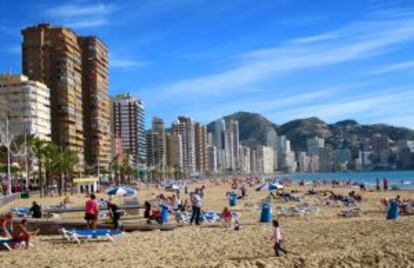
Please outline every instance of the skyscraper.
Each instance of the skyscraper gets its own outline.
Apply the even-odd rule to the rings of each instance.
[[[58,146],[68,149],[77,153],[81,170],[86,159],[86,164],[93,167],[99,166],[108,170],[110,162],[111,141],[110,124],[110,103],[108,95],[108,52],[106,46],[95,36],[80,37],[67,27],[54,27],[48,24],[40,24],[21,30],[24,37],[23,46],[23,73],[31,79],[45,83],[50,88],[51,106],[51,125],[52,139]]]
[[[195,141],[194,124],[191,118],[185,117],[180,115],[177,120],[172,124],[172,133],[175,135],[181,135],[182,141],[182,151],[183,165],[182,167],[185,172],[192,174],[195,172]]]
[[[207,149],[208,143],[207,130],[206,126],[204,126],[199,123],[195,123],[194,125],[195,141],[195,167],[197,172],[203,173],[207,171],[208,169],[208,160]]]
[[[24,40],[22,45],[23,53],[23,73],[31,80],[39,81],[45,84],[50,88],[51,106],[51,127],[52,139],[57,145],[77,153],[79,163],[82,170],[84,162],[84,135],[83,116],[82,93],[82,52],[77,35],[70,29],[63,27],[53,27],[48,24],[40,24],[22,30]]]
[[[180,134],[178,133],[167,133],[166,135],[166,139],[167,165],[169,168],[182,169],[183,167],[183,163],[182,138]]]
[[[84,124],[85,148],[85,160],[88,165],[92,167],[100,166],[100,168],[108,169],[111,161],[111,146],[110,113],[111,105],[108,93],[108,52],[106,46],[96,37],[93,36],[89,37],[79,37],[82,51],[82,80]]]
[[[123,94],[115,97],[113,101],[113,114],[114,130],[115,134],[121,137],[125,154],[131,154],[135,165],[145,163],[146,157],[146,148],[144,124],[144,106],[142,100],[134,98],[129,94]]]
[[[146,141],[147,145],[146,149],[147,151],[147,166],[160,168],[158,169],[164,173],[166,165],[166,145],[165,134],[164,123],[162,119],[157,117],[153,117],[152,124],[152,130],[146,135],[147,139]]]

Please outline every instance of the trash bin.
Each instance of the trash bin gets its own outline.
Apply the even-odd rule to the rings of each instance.
[[[261,215],[260,222],[271,222],[272,218],[272,205],[268,203],[264,203],[263,205],[262,203]]]
[[[229,198],[229,206],[232,207],[237,205],[237,196],[235,195],[230,195]]]
[[[162,225],[164,223],[168,223],[169,219],[169,207],[165,205],[161,205],[161,221]]]
[[[398,219],[399,215],[399,203],[393,200],[389,202],[390,203],[387,215],[387,219],[396,220]]]

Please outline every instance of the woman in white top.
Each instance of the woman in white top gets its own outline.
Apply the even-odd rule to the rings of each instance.
[[[278,257],[280,256],[280,252],[282,252],[286,255],[287,255],[287,251],[286,250],[282,248],[282,245],[283,239],[281,231],[279,227],[279,224],[277,220],[273,220],[273,226],[271,240],[275,240],[274,249],[277,258]]]

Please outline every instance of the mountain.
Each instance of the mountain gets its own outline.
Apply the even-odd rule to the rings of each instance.
[[[387,136],[395,141],[402,139],[409,139],[414,140],[414,130],[402,127],[397,127],[384,124],[363,125],[354,120],[350,119],[337,122],[333,124],[328,124],[322,120],[315,117],[293,120],[279,126],[273,123],[269,120],[261,115],[256,113],[242,112],[242,111],[223,117],[227,120],[234,119],[238,120],[239,124],[240,139],[242,143],[250,145],[265,144],[265,134],[267,128],[273,128],[277,131],[278,135],[285,135],[291,142],[292,148],[296,151],[306,151],[306,139],[317,136],[325,139],[327,144],[331,144],[334,149],[340,146],[358,147],[365,138],[377,133],[382,135]],[[214,132],[214,121],[207,125],[209,132]]]
[[[239,133],[240,141],[250,144],[265,144],[265,134],[267,128],[272,128],[277,129],[277,126],[271,122],[271,121],[259,114],[255,113],[244,112],[240,111],[223,117],[226,120],[234,119],[239,121]],[[214,133],[215,127],[214,122],[210,122],[207,126],[208,131]]]
[[[315,117],[310,118],[293,120],[282,125],[277,129],[279,135],[284,135],[291,141],[291,145],[294,150],[305,150],[306,146],[306,140],[316,136],[327,139],[332,136],[332,132],[328,125],[323,121]]]

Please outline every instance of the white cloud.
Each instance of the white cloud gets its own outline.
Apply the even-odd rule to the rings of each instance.
[[[157,88],[155,92],[161,92],[164,99],[179,95],[205,97],[230,95],[240,91],[247,87],[254,87],[255,84],[288,72],[293,72],[301,70],[359,60],[379,55],[388,51],[397,45],[414,40],[414,17],[382,20],[376,20],[352,24],[335,31],[320,34],[313,37],[298,38],[287,42],[275,47],[252,51],[240,56],[238,62],[233,63],[236,67],[220,72],[183,80]]]
[[[405,71],[407,70],[411,72],[413,71],[414,65],[414,60],[410,61],[395,63],[387,65],[380,66],[369,72],[367,73],[370,74],[381,74],[391,72],[401,71]]]
[[[272,117],[277,117],[289,120],[307,117],[316,116],[329,121],[348,118],[360,118],[362,117],[371,121],[383,122],[385,118],[392,116],[396,118],[405,114],[400,112],[410,109],[411,104],[414,103],[414,91],[402,88],[397,90],[383,90],[370,94],[366,94],[350,97],[315,105],[310,105],[300,108],[295,107],[294,109],[282,110],[276,111]]]
[[[144,67],[149,65],[149,62],[132,60],[122,59],[116,58],[112,58],[114,59],[110,59],[110,67],[117,68],[129,68],[140,67]]]
[[[100,16],[109,15],[114,9],[113,5],[109,5],[100,3],[94,4],[65,4],[53,7],[47,10],[46,14],[52,17],[69,18],[79,17],[92,16]]]
[[[100,3],[69,3],[51,7],[45,11],[46,17],[54,19],[57,23],[61,24],[66,25],[73,28],[89,28],[102,26],[108,24],[110,16],[115,9],[113,5],[106,4]]]

